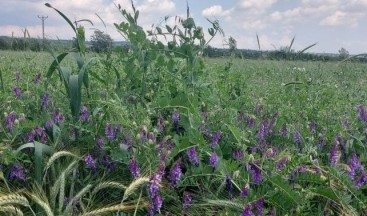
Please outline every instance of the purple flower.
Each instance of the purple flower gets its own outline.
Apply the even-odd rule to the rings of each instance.
[[[364,105],[360,105],[358,106],[359,118],[362,122],[367,123],[367,115]]]
[[[309,125],[310,132],[312,133],[312,134],[316,132],[317,124],[315,122],[311,122]]]
[[[157,128],[159,133],[162,133],[164,131],[165,125],[165,121],[163,117],[161,116],[159,116],[157,122]]]
[[[259,125],[259,129],[258,132],[257,137],[259,144],[262,144],[265,136],[265,122],[263,121],[261,121]]]
[[[289,158],[287,156],[283,156],[277,163],[276,165],[276,169],[278,170],[282,170],[285,166],[285,165]]]
[[[96,140],[96,145],[98,148],[102,148],[104,146],[104,142],[101,136],[98,136]]]
[[[62,124],[64,121],[64,115],[59,111],[61,110],[57,109],[53,112],[52,116],[53,122],[56,124]]]
[[[158,194],[152,198],[151,207],[151,208],[154,212],[158,212],[161,208],[162,207],[163,201],[162,197]]]
[[[176,111],[174,113],[173,111],[172,118],[173,125],[176,125],[174,126],[178,125],[180,117],[180,113]]]
[[[263,178],[261,171],[260,167],[259,169],[260,162],[261,161],[258,160],[254,161],[254,163],[251,163],[250,166],[250,170],[249,170],[252,177],[253,182],[256,184],[260,184],[262,182]]]
[[[140,175],[140,168],[136,160],[135,159],[131,159],[130,161],[129,159],[128,167],[130,171],[134,178],[138,178]]]
[[[209,158],[209,166],[213,167],[213,169],[215,169],[217,165],[218,161],[218,156],[214,151]]]
[[[302,142],[301,133],[300,135],[299,131],[296,130],[294,133],[294,140],[296,144],[297,144],[300,151],[301,153],[302,151]]]
[[[336,166],[338,159],[339,161],[338,145],[336,144],[334,144],[330,153],[330,162],[332,166]]]
[[[247,185],[241,189],[240,196],[246,198],[248,196],[249,188]]]
[[[15,86],[13,88],[13,92],[15,96],[17,99],[21,99],[22,95],[22,93],[19,87]]]
[[[244,211],[241,213],[241,216],[254,216],[254,215],[251,210],[252,206],[251,208],[251,204],[247,204],[245,207]]]
[[[212,148],[216,148],[218,145],[220,138],[221,140],[222,133],[223,132],[219,131],[217,132],[216,132],[212,140],[211,147]]]
[[[8,176],[9,181],[18,180],[20,180],[24,182],[25,180],[25,172],[26,172],[25,168],[18,163],[14,164],[10,170],[9,177]]]
[[[105,129],[105,134],[107,138],[109,141],[113,141],[116,137],[117,136],[117,132],[120,130],[121,126],[118,124],[113,127],[113,125],[109,123],[108,123]]]
[[[240,149],[236,150],[235,149],[232,153],[232,157],[236,160],[242,160],[243,158],[243,151]]]
[[[46,92],[43,96],[41,102],[41,108],[47,108],[49,104],[49,94]]]
[[[171,168],[168,178],[169,179],[171,184],[173,187],[177,187],[177,183],[178,183],[182,175],[181,163],[181,159],[178,159]]]
[[[17,118],[17,114],[14,112],[12,112],[5,117],[5,122],[6,128],[10,131],[12,131],[14,123]]]
[[[151,198],[153,198],[157,195],[158,195],[160,187],[160,183],[162,179],[162,175],[156,173],[152,175],[148,184],[148,191]]]
[[[253,128],[255,125],[255,119],[251,116],[250,115],[247,119],[247,127],[249,128]]]
[[[350,128],[350,124],[349,124],[348,120],[346,120],[342,122],[342,126],[346,129],[349,129]]]
[[[228,191],[230,199],[234,198],[233,197],[233,192],[234,186],[231,179],[231,174],[229,173],[227,173],[225,183],[226,188]]]
[[[96,169],[96,163],[92,156],[89,154],[85,156],[84,159],[85,162],[87,166],[88,167],[94,170]]]
[[[115,170],[116,166],[116,163],[115,162],[111,160],[110,156],[106,155],[108,154],[103,153],[102,156],[102,158],[100,160],[101,164],[107,168],[108,173],[110,173]]]
[[[199,160],[197,155],[196,148],[197,147],[194,146],[190,147],[187,151],[187,153],[189,160],[191,163],[192,164],[196,166],[200,165],[199,164]]]
[[[359,178],[355,181],[354,186],[355,184],[355,187],[359,188],[365,184],[367,183],[367,173],[366,171],[362,171],[362,173]]]
[[[354,180],[356,173],[357,172],[360,170],[363,170],[363,166],[362,166],[360,161],[358,157],[355,153],[353,153],[351,158],[348,163],[349,166],[351,170],[349,173],[350,178],[353,180]]]
[[[53,124],[51,120],[47,120],[45,123],[45,129],[49,131],[50,130],[52,129]]]
[[[32,129],[32,130],[28,135],[28,141],[31,142],[35,140],[37,140],[41,142],[42,143],[47,143],[47,135],[44,129],[40,127],[37,126],[36,128]]]
[[[40,82],[41,78],[41,73],[37,74],[35,78],[34,83],[37,84]]]
[[[256,209],[257,213],[257,215],[263,215],[264,204],[264,200],[265,199],[261,198],[260,199],[253,203],[253,207]]]
[[[188,209],[192,202],[192,198],[188,192],[184,192],[183,195],[183,209],[186,210]]]
[[[83,122],[89,121],[88,120],[90,115],[87,107],[86,106],[82,106],[80,109],[80,121]]]

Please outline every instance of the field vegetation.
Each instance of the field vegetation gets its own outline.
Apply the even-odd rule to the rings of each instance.
[[[112,52],[109,48],[102,53],[86,52],[83,21],[73,23],[60,11],[46,4],[54,12],[63,17],[75,33],[74,47],[63,52],[0,51],[0,110],[2,114],[0,128],[0,215],[243,215],[367,215],[367,113],[366,109],[367,87],[367,63],[347,60],[329,62],[321,61],[273,60],[236,58],[235,48],[230,56],[223,58],[208,58],[202,55],[212,39],[204,39],[224,34],[217,21],[210,21],[212,27],[206,30],[196,25],[188,10],[187,17],[177,19],[176,25],[170,26],[163,23],[146,32],[138,25],[139,13],[133,6],[132,14],[118,6],[124,20],[115,27],[131,44],[129,51]]]

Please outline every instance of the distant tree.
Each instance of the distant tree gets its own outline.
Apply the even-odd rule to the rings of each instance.
[[[110,50],[111,50],[113,41],[111,37],[107,34],[99,30],[95,30],[93,35],[91,37],[91,50],[99,53],[102,52],[106,52]]]
[[[237,42],[231,35],[228,40],[228,45],[231,52],[237,49]]]
[[[0,38],[0,50],[5,50],[10,49],[10,44],[5,40],[6,39]]]
[[[339,55],[339,57],[343,59],[349,57],[349,53],[346,49],[342,47],[339,51],[338,49]]]

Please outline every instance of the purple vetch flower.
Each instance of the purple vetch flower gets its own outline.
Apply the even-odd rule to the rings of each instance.
[[[245,207],[244,211],[241,213],[241,216],[254,216],[254,215],[251,209],[252,208],[251,204],[247,204]]]
[[[156,197],[154,196],[158,195],[160,187],[160,183],[162,179],[162,175],[161,175],[157,173],[156,173],[154,174],[150,177],[150,179],[148,185],[148,191],[151,198]]]
[[[43,108],[43,109],[48,107],[49,103],[49,94],[46,92],[42,97],[41,104],[41,108]]]
[[[174,126],[177,126],[179,122],[180,118],[180,113],[176,111],[172,113],[172,121]]]
[[[241,189],[240,196],[244,198],[246,198],[248,195],[249,190],[249,186],[247,185],[245,186]]]
[[[183,195],[183,209],[186,210],[189,208],[192,202],[192,198],[188,192],[184,192]]]
[[[363,166],[362,166],[360,161],[358,157],[355,153],[353,153],[351,158],[348,163],[348,164],[350,168],[351,169],[349,173],[349,177],[353,180],[354,180],[356,173],[357,172],[360,170],[363,170]]]
[[[171,184],[173,187],[177,187],[177,185],[182,175],[181,163],[181,159],[178,159],[173,165],[171,168],[168,178],[169,179]]]
[[[229,198],[232,199],[233,197],[233,192],[234,186],[232,182],[231,175],[230,173],[227,173],[225,182],[225,186],[228,191],[229,195]]]
[[[214,152],[212,153],[211,154],[209,158],[209,166],[213,167],[213,169],[215,169],[218,163],[218,155]]]
[[[350,124],[349,124],[348,120],[344,120],[342,123],[342,125],[345,129],[349,129],[350,128]]]
[[[98,136],[96,140],[96,145],[98,148],[102,148],[104,146],[104,142],[101,136]]]
[[[53,122],[56,124],[61,124],[63,123],[65,119],[63,114],[61,113],[59,109],[57,109],[53,112],[52,116]]]
[[[108,123],[105,129],[105,134],[108,140],[111,141],[115,140],[116,136],[117,136],[117,132],[119,131],[121,127],[120,125],[116,125],[114,126],[110,123]]]
[[[138,178],[139,178],[140,174],[140,168],[137,161],[134,159],[130,159],[128,165],[128,167],[131,173],[135,179]]]
[[[36,140],[40,142],[45,144],[46,142],[47,144],[47,135],[44,129],[38,126],[36,128],[32,129],[30,133],[28,135],[28,141],[31,142]]]
[[[236,160],[242,160],[243,158],[243,151],[240,149],[236,149],[238,150],[234,150],[232,153],[232,157]]]
[[[196,148],[197,147],[194,146],[190,147],[187,151],[187,153],[190,163],[196,166],[200,165],[199,164],[199,160],[197,154]]]
[[[262,144],[265,136],[265,122],[263,121],[261,121],[259,125],[259,129],[257,135],[257,137],[259,144]]]
[[[263,178],[261,171],[260,167],[259,169],[260,163],[260,161],[259,160],[255,160],[253,164],[252,162],[250,165],[250,169],[249,171],[252,177],[252,179],[255,185],[256,184],[260,184],[262,182]]]
[[[309,125],[309,129],[312,134],[316,132],[317,124],[315,122],[311,122]]]
[[[358,106],[359,118],[362,122],[367,123],[367,115],[364,105],[360,105]]]
[[[86,106],[82,106],[80,109],[80,116],[79,118],[81,122],[85,122],[89,120],[90,114],[87,107]]]
[[[25,175],[26,171],[24,167],[21,164],[17,163],[15,165],[14,164],[10,170],[8,178],[9,181],[19,180],[24,182],[26,177]]]
[[[302,151],[302,140],[301,135],[297,129],[294,133],[294,142],[297,144],[300,151],[301,153]]]
[[[339,159],[338,145],[336,144],[334,144],[330,153],[330,158],[329,156],[330,160],[331,166],[336,166],[337,163]]]
[[[359,178],[355,181],[354,186],[358,188],[359,188],[366,184],[367,182],[367,173],[366,171],[362,171],[362,172]]]
[[[153,132],[149,132],[147,135],[148,142],[151,144],[157,143],[156,142],[156,137],[154,133]]]
[[[277,162],[276,167],[277,170],[282,170],[285,166],[285,165],[289,158],[287,157],[289,156],[284,156]]]
[[[41,73],[37,74],[35,78],[34,83],[37,84],[40,82],[41,78]]]
[[[17,119],[17,115],[16,112],[12,112],[5,117],[5,122],[6,128],[10,131],[14,130],[13,129],[13,126],[16,119]]]
[[[22,93],[19,87],[15,86],[13,88],[13,92],[15,96],[17,99],[21,99],[22,95]]]
[[[253,207],[256,209],[257,215],[263,215],[264,205],[264,200],[265,199],[261,198],[259,199],[255,202],[253,203]]]
[[[165,125],[165,121],[163,117],[161,116],[159,116],[157,120],[157,128],[159,133],[162,133],[164,131]]]
[[[94,170],[96,169],[96,163],[92,156],[89,154],[87,154],[84,158],[84,160],[87,166],[88,167]]]
[[[222,133],[223,132],[219,131],[218,132],[217,131],[213,137],[211,145],[211,148],[216,148],[218,145],[220,138],[221,140]]]
[[[50,131],[52,129],[53,125],[52,121],[51,120],[47,120],[45,123],[45,126],[44,126],[47,131]]]
[[[107,172],[109,173],[113,172],[116,168],[116,163],[112,160],[111,160],[110,156],[108,156],[105,152],[104,154],[103,152],[102,157],[100,160],[101,164],[107,168]]]
[[[253,128],[255,125],[255,118],[251,116],[250,115],[247,119],[247,122],[246,123],[248,128]]]

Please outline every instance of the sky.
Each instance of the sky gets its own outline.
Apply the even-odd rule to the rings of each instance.
[[[217,36],[211,41],[210,45],[216,47],[226,47],[226,42],[230,36],[237,40],[237,48],[252,49],[258,49],[256,35],[259,36],[260,45],[262,50],[274,50],[290,45],[292,38],[295,37],[293,48],[298,51],[312,44],[317,43],[309,52],[322,53],[338,53],[339,49],[343,47],[353,54],[367,53],[367,0],[186,0],[134,0],[134,4],[140,12],[138,23],[146,30],[150,30],[153,25],[164,25],[164,16],[172,17],[167,22],[172,26],[175,22],[174,16],[186,17],[186,7],[188,3],[190,10],[190,16],[194,18],[196,25],[206,29],[211,26],[207,19],[218,21],[225,33],[225,37]],[[86,30],[86,36],[88,40],[96,28],[108,34],[116,41],[124,40],[112,23],[119,23],[125,20],[116,6],[120,4],[122,8],[132,11],[130,0],[51,0],[47,1],[39,0],[0,0],[0,35],[22,37],[25,27],[32,37],[42,38],[42,22],[38,16],[47,16],[45,23],[45,37],[51,39],[72,39],[73,31],[57,12],[43,5],[47,2],[67,15],[71,20],[90,19],[94,24],[82,23]],[[105,22],[105,27],[100,18]]]

